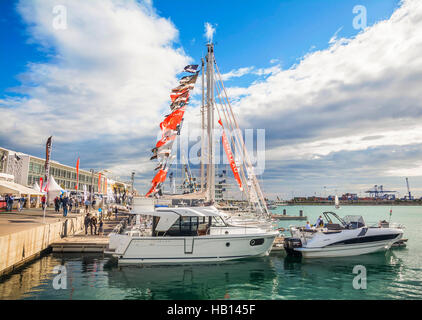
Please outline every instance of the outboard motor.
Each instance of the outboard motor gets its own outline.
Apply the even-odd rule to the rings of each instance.
[[[300,239],[298,238],[293,238],[289,237],[291,238],[285,238],[284,241],[284,248],[288,255],[295,256],[301,256],[301,252],[294,250],[294,248],[298,248],[302,247],[302,243]]]

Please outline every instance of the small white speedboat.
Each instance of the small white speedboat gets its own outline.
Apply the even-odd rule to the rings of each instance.
[[[336,213],[330,212],[324,212],[325,221],[329,222],[322,228],[315,228],[309,229],[294,227],[290,227],[291,237],[285,239],[284,246],[287,253],[291,255],[298,255],[307,258],[341,257],[354,256],[387,250],[403,236],[403,230],[399,228],[393,228],[371,227],[366,226],[362,216],[347,216],[341,219]]]

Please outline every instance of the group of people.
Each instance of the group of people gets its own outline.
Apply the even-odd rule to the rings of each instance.
[[[79,204],[78,200],[73,197],[69,197],[66,195],[60,195],[60,198],[58,195],[54,200],[55,212],[59,213],[61,208],[63,211],[63,216],[66,217],[69,211],[71,213],[74,207],[78,209]]]
[[[18,211],[22,211],[23,208],[27,200],[23,197],[15,197],[11,194],[6,194],[5,197],[6,206],[6,210],[7,212],[11,212],[13,208],[14,201],[16,201],[18,202],[18,206],[17,207]]]
[[[316,225],[311,226],[309,221],[307,221],[305,228],[305,229],[309,230],[313,228],[312,227],[318,228],[319,227],[324,227],[324,222],[322,218],[322,216],[319,216],[315,224]]]
[[[85,233],[87,236],[88,232],[88,228],[90,228],[90,234],[93,235],[103,235],[103,226],[102,211],[98,211],[100,212],[99,219],[100,220],[98,220],[96,215],[94,214],[92,215],[88,212],[85,217],[84,221],[85,229]],[[97,224],[98,226],[98,231],[97,228]],[[94,233],[93,231],[94,228]]]

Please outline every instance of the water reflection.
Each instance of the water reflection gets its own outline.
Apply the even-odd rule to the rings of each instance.
[[[232,298],[239,295],[239,289],[247,285],[250,290],[258,290],[272,284],[277,277],[276,271],[270,258],[266,257],[259,259],[250,259],[242,261],[225,262],[218,264],[204,264],[169,266],[153,266],[137,267],[133,266],[117,267],[108,268],[109,286],[112,287],[131,289],[129,294],[126,298],[134,299],[141,298],[145,298],[146,291],[149,298],[160,299],[221,299],[229,297]]]
[[[268,257],[212,264],[205,264],[170,266],[120,267],[111,259],[95,254],[88,255],[54,254],[39,259],[18,272],[0,280],[0,299],[228,299],[383,299],[408,298],[420,299],[422,295],[422,277],[420,268],[407,267],[399,254],[389,252],[353,257],[330,259],[313,259],[305,260],[285,256],[281,253],[272,254]],[[366,267],[368,283],[366,291],[353,289],[353,280],[355,276],[352,269],[357,265],[362,265]],[[52,285],[54,276],[53,268],[58,265],[65,265],[67,270],[67,290],[55,290]]]

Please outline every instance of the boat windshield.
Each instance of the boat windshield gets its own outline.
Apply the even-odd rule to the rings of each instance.
[[[348,215],[343,218],[343,219],[347,225],[351,228],[355,229],[356,228],[360,228],[365,226],[365,223],[363,217],[358,215]]]
[[[333,212],[324,212],[323,214],[325,218],[327,223],[331,224],[335,223],[339,223],[343,226],[346,227],[347,225],[348,224],[335,213]]]
[[[213,218],[212,216],[211,225],[213,227],[225,227],[226,225],[226,224],[222,218],[218,216],[214,216]]]

